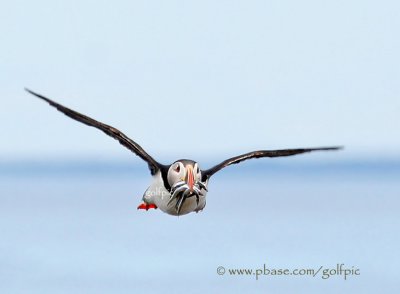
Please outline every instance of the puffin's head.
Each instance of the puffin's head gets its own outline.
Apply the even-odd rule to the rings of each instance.
[[[197,163],[191,160],[178,160],[171,165],[168,171],[167,177],[169,185],[173,187],[178,183],[182,184],[186,184],[187,188],[191,191],[194,191],[195,183],[201,179],[201,172]]]
[[[206,190],[205,184],[201,182],[201,171],[199,166],[197,162],[191,160],[183,159],[174,162],[169,168],[167,175],[167,179],[169,184],[171,188],[171,198],[168,204],[172,202],[175,198],[177,199],[176,206],[175,206],[178,213],[179,214],[180,209],[186,199],[195,195],[197,202],[199,201],[199,196],[202,196],[201,188]]]

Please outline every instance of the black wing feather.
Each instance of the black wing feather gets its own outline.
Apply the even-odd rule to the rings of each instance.
[[[25,89],[26,91],[43,100],[47,102],[52,106],[69,117],[80,122],[92,127],[94,127],[102,131],[106,134],[110,136],[119,141],[119,143],[123,145],[145,161],[147,162],[152,175],[153,175],[159,170],[162,165],[159,163],[148,154],[144,150],[141,146],[129,138],[123,133],[117,129],[113,127],[106,124],[100,122],[66,107],[47,98],[28,89]]]
[[[343,147],[322,147],[320,148],[303,148],[293,149],[271,150],[263,150],[255,151],[244,154],[230,158],[218,164],[213,167],[202,172],[203,180],[205,180],[220,170],[230,165],[239,163],[246,160],[255,158],[270,157],[279,157],[288,156],[315,151],[319,151],[338,150]]]

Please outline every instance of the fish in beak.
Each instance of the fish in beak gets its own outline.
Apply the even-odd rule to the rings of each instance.
[[[168,207],[174,200],[176,200],[175,207],[177,214],[179,215],[182,207],[186,200],[192,197],[196,197],[196,202],[198,206],[200,200],[200,196],[203,196],[202,189],[206,189],[206,184],[196,180],[194,172],[194,166],[188,163],[185,167],[185,172],[183,176],[175,183],[171,187],[171,196],[167,203]]]

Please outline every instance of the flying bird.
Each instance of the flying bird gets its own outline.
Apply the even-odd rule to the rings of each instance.
[[[48,103],[59,111],[71,118],[89,126],[97,128],[116,140],[142,159],[147,162],[150,172],[153,177],[152,183],[145,192],[142,198],[142,202],[137,209],[159,209],[168,214],[176,216],[183,215],[193,212],[198,212],[203,210],[206,204],[206,195],[208,191],[208,184],[211,177],[220,170],[230,165],[239,163],[246,160],[255,158],[292,156],[298,154],[316,151],[325,151],[342,149],[338,147],[302,148],[293,149],[271,150],[262,150],[250,152],[227,159],[216,165],[208,169],[201,169],[197,161],[186,159],[180,159],[168,165],[162,164],[149,155],[142,147],[119,130],[66,107],[54,101],[28,89],[24,89],[28,92]]]

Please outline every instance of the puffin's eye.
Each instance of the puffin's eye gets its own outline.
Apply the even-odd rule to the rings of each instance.
[[[179,173],[180,171],[180,165],[178,165],[175,167],[175,171]]]
[[[197,173],[199,173],[199,170],[200,172],[198,165],[197,167]]]

